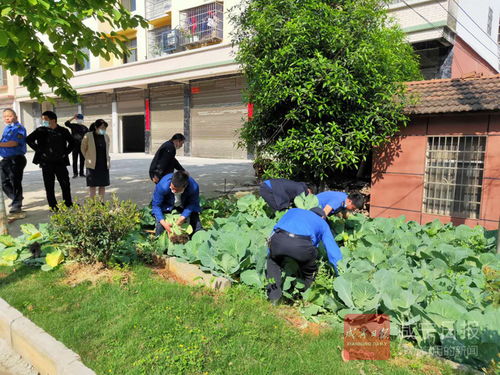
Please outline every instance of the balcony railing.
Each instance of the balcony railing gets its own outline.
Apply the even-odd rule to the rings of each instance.
[[[150,20],[153,19],[163,16],[171,9],[171,5],[172,1],[170,0],[146,0],[146,18]]]
[[[153,58],[169,54],[176,52],[179,48],[179,30],[175,29],[171,30],[168,26],[163,28],[157,29],[150,31],[149,37],[148,54],[148,58]]]
[[[180,27],[179,44],[188,48],[197,44],[207,44],[219,42],[223,40],[223,4],[220,2],[215,2],[201,6],[185,10],[180,12]]]

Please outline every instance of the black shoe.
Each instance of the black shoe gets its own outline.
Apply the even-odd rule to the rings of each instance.
[[[86,176],[83,172],[82,174],[81,172],[80,177],[86,177]]]
[[[78,177],[78,174],[74,174],[72,178],[74,179]]]
[[[10,214],[14,214],[22,212],[21,208],[19,207],[12,207],[9,212]]]

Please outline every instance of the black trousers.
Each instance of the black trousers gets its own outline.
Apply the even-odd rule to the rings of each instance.
[[[74,175],[78,175],[78,158],[80,158],[80,164],[79,173],[80,175],[84,175],[85,160],[83,153],[81,151],[81,142],[75,142],[74,148],[72,152],[72,161],[73,173]]]
[[[277,204],[273,193],[272,189],[264,183],[262,183],[260,187],[259,192],[261,196],[268,205],[275,211],[279,211],[280,209]]]
[[[3,191],[6,195],[6,196],[12,200],[12,209],[20,209],[22,205],[23,197],[22,180],[23,176],[23,172],[27,162],[24,155],[17,155],[15,156],[3,158],[0,164],[0,171]]]
[[[310,239],[300,238],[293,238],[282,232],[273,233],[269,241],[269,248],[270,252],[267,259],[267,270],[266,275],[268,279],[274,279],[274,283],[267,285],[268,300],[275,301],[282,297],[282,282],[281,275],[285,258],[288,257],[293,259],[298,263],[300,272],[305,284],[305,291],[309,288],[315,278],[318,267],[316,261],[318,248],[314,247]]]
[[[54,189],[55,187],[55,179],[56,177],[60,185],[64,202],[67,207],[71,207],[72,203],[69,175],[68,171],[66,166],[62,164],[57,164],[47,163],[42,166],[42,172],[45,189],[48,203],[51,209],[55,209],[57,206],[57,202]]]
[[[191,237],[198,231],[203,229],[200,219],[199,213],[195,212],[192,212],[188,219],[189,223],[193,229],[193,233],[189,236]],[[158,236],[162,234],[165,230],[165,228],[158,222],[156,223],[155,234]],[[182,212],[182,209],[178,209],[178,211]],[[165,213],[169,213],[171,212],[167,212]]]

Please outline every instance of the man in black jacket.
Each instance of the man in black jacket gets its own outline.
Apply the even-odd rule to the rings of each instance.
[[[309,194],[313,192],[306,183],[293,181],[286,179],[270,179],[263,182],[260,187],[260,194],[262,197],[271,208],[276,211],[280,211],[288,209],[293,202],[296,196],[300,195],[302,193]]]
[[[44,183],[48,204],[52,210],[57,210],[57,202],[54,190],[55,178],[57,178],[61,188],[64,201],[67,207],[72,205],[69,174],[66,166],[70,165],[68,156],[73,149],[74,141],[69,131],[57,124],[57,115],[51,111],[45,111],[42,115],[42,126],[34,130],[26,139],[28,144],[35,152],[33,163],[39,164],[42,169]]]
[[[72,156],[73,178],[78,178],[78,158],[80,158],[80,163],[79,174],[81,177],[85,177],[84,171],[85,159],[83,154],[81,151],[81,143],[84,136],[87,131],[88,133],[88,128],[82,124],[84,116],[81,114],[76,114],[71,118],[69,119],[63,124],[67,127],[71,129],[71,133],[74,141],[74,147],[72,152]],[[76,121],[76,123],[71,123],[72,119]]]
[[[155,184],[159,182],[163,176],[174,172],[174,170],[183,171],[185,170],[180,164],[176,158],[176,150],[181,148],[184,144],[185,138],[183,134],[175,133],[170,140],[161,145],[155,154],[150,166],[149,173],[151,179]]]

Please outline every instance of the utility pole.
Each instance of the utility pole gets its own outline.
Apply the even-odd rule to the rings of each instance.
[[[5,209],[5,205],[3,192],[1,188],[0,189],[0,235],[7,235],[8,233],[8,225],[7,214]]]

